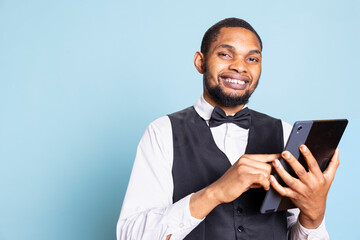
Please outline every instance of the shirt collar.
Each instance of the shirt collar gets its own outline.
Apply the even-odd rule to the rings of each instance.
[[[211,115],[213,111],[214,107],[207,102],[204,98],[202,94],[196,102],[195,101],[194,107],[196,111],[205,121],[209,121],[211,117]],[[246,105],[243,107],[245,108],[248,106]]]

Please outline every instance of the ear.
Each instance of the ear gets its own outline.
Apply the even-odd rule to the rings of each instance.
[[[205,59],[204,54],[199,51],[197,51],[194,56],[194,63],[195,67],[199,73],[203,74],[204,73],[204,69]]]

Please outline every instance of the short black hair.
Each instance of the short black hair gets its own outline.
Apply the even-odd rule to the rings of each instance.
[[[212,42],[216,41],[217,37],[218,36],[221,29],[221,28],[228,27],[240,27],[249,30],[255,34],[260,44],[261,50],[263,49],[262,42],[260,37],[254,29],[249,23],[242,19],[236,18],[227,18],[218,22],[209,28],[204,35],[201,45],[201,52],[206,56],[209,50],[210,46]]]

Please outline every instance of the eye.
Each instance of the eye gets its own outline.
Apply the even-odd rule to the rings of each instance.
[[[259,59],[254,57],[250,57],[249,56],[248,61],[253,62],[259,62]]]
[[[230,54],[221,52],[217,54],[219,55],[218,56],[226,58],[230,58],[232,56]]]

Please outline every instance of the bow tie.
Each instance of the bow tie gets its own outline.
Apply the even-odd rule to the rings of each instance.
[[[224,123],[233,123],[244,129],[249,129],[250,123],[250,118],[251,120],[249,109],[247,108],[242,109],[233,116],[226,116],[226,114],[220,107],[216,106],[213,111],[211,117],[209,121],[209,127],[215,127],[220,125]]]

